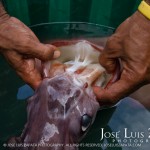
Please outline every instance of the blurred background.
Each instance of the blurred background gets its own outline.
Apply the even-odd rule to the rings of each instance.
[[[16,17],[23,21],[25,24],[30,25],[28,26],[33,25],[41,23],[54,22],[75,21],[88,22],[110,26],[115,28],[123,21],[132,14],[133,14],[139,4],[140,0],[41,0],[5,0],[4,2],[7,10],[11,15]]]

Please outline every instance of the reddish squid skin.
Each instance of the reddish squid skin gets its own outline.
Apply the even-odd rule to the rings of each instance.
[[[11,149],[20,150],[75,150],[78,148],[72,145],[68,146],[67,144],[74,144],[79,142],[84,136],[93,122],[95,118],[97,112],[100,107],[93,92],[87,93],[86,89],[89,87],[85,84],[82,88],[74,84],[73,79],[70,75],[68,75],[63,71],[63,67],[58,65],[56,68],[58,67],[62,69],[62,73],[55,75],[52,72],[50,77],[44,78],[42,82],[35,92],[35,94],[28,100],[28,104],[27,109],[28,117],[27,122],[23,131],[20,137],[14,137],[9,140],[9,143],[31,144],[29,147],[16,147]],[[77,41],[60,41],[52,43],[56,46],[70,45],[79,42]],[[106,86],[107,87],[117,80],[118,78],[119,67],[115,70],[114,74]],[[96,50],[101,51],[103,47],[98,47],[95,45],[90,43]],[[52,144],[61,144],[57,147]],[[38,147],[32,145],[34,144],[38,144]]]

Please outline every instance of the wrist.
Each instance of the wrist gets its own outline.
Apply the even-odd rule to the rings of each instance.
[[[141,28],[147,31],[148,32],[150,32],[149,27],[150,29],[150,20],[147,18],[142,14],[138,11],[136,11],[131,17],[134,23],[135,23]]]

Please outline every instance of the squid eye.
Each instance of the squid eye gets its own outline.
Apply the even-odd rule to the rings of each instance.
[[[91,118],[90,116],[86,114],[82,116],[81,123],[81,127],[83,132],[86,131],[91,124],[92,120],[92,116]]]

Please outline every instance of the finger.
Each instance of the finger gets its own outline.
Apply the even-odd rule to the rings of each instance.
[[[35,60],[33,59],[23,59],[22,56],[17,53],[18,52],[12,51],[5,51],[4,55],[7,60],[10,64],[15,70],[20,77],[28,84],[34,89],[36,89],[39,85],[41,83],[42,79],[40,72],[38,70],[35,65]]]
[[[96,86],[94,88],[93,86],[93,90],[97,98],[100,103],[105,103],[114,104],[118,102],[118,101],[126,96],[127,96],[135,90],[135,87],[138,87],[133,83],[132,82],[125,80],[121,79],[106,89],[102,89],[102,88]]]
[[[23,63],[23,60],[21,55],[14,51],[7,51],[7,50],[3,52],[3,54],[5,58],[11,66],[15,69],[20,69]]]
[[[105,68],[108,73],[110,73],[114,72],[118,63],[119,63],[117,57],[116,59],[112,58],[108,58],[106,54],[101,54],[99,57],[99,63]]]
[[[115,34],[109,38],[104,49],[99,58],[99,61],[101,65],[105,68],[108,73],[112,73],[116,68],[116,66],[118,63],[118,57],[119,59],[122,55],[122,47],[120,43],[120,40]]]
[[[23,71],[25,70],[19,70],[17,71],[16,69],[17,74],[28,84],[35,90],[40,84],[42,82],[42,78],[40,73],[39,72],[36,68],[33,68],[33,69],[29,71],[27,70]]]
[[[28,47],[23,50],[23,54],[28,55],[32,57],[37,58],[43,61],[45,61],[58,58],[60,56],[60,52],[57,47],[54,46],[49,44],[43,44],[38,42],[30,41],[28,45],[29,45]]]

